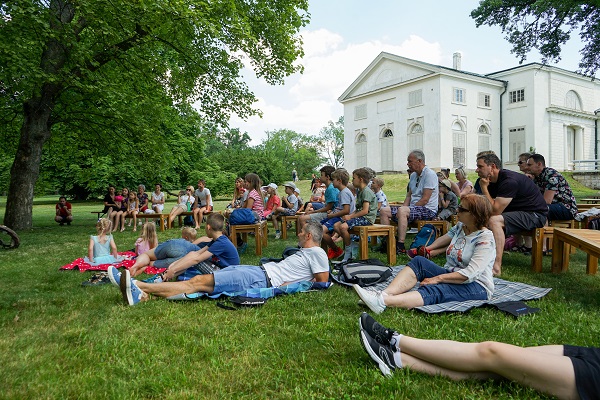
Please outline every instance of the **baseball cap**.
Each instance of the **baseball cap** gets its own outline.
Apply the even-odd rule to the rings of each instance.
[[[271,183],[268,185],[266,186],[269,187],[273,189],[273,190],[277,190],[278,186],[276,184],[272,183]]]

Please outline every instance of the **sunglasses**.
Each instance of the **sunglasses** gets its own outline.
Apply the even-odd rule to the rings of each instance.
[[[470,212],[470,210],[461,206],[458,207],[458,211],[459,213],[462,212]]]
[[[518,161],[518,165],[526,164],[526,162],[524,161]]]

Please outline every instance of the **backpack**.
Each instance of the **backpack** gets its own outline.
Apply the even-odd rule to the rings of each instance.
[[[194,226],[195,224],[195,220],[194,222],[193,216],[185,216],[183,220],[183,221],[184,226]]]
[[[335,269],[339,268],[338,272],[332,271],[329,276],[333,282],[346,286],[351,286],[357,284],[362,287],[373,286],[387,280],[392,274],[392,268],[386,265],[381,261],[377,259],[353,260],[351,259],[345,262],[338,263]]]
[[[245,225],[254,224],[256,220],[255,216],[251,209],[247,208],[240,208],[234,209],[229,218],[229,225]]]
[[[425,224],[417,234],[410,245],[410,249],[417,248],[421,246],[428,246],[432,244],[435,240],[437,235],[437,231],[435,227],[431,224]]]

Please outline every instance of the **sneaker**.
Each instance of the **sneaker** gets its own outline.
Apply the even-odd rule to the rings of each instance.
[[[243,244],[238,247],[238,253],[240,254],[244,254],[246,251],[249,243],[245,242]]]
[[[353,284],[353,288],[357,293],[366,306],[370,308],[374,313],[379,314],[383,312],[386,307],[383,300],[382,294],[372,291],[368,291],[361,287],[357,284]]]
[[[405,233],[410,234],[417,234],[419,232],[417,228],[412,228],[406,231],[408,232]]]
[[[163,283],[162,274],[156,274],[151,277],[144,280],[141,282],[148,283]]]
[[[406,251],[407,256],[412,259],[413,258],[417,256],[421,256],[426,258],[427,259],[431,259],[431,255],[429,250],[427,250],[425,246],[418,246],[420,247],[410,249]]]
[[[399,255],[407,255],[407,250],[404,248],[400,248],[398,245],[396,249],[396,254]]]
[[[129,270],[125,270],[121,275],[120,282],[120,287],[123,298],[126,303],[131,306],[138,304],[141,300],[145,293],[140,289],[137,286],[134,281],[130,276]]]
[[[392,339],[396,332],[383,326],[367,313],[363,312],[359,319],[359,323],[360,329],[366,333],[367,335],[376,340],[380,344],[393,347],[391,343]]]
[[[401,369],[401,365],[397,365],[394,359],[394,350],[389,346],[380,344],[374,339],[367,335],[365,331],[361,330],[360,335],[362,345],[373,361],[377,363],[380,370],[384,376],[391,376],[394,369]]]
[[[281,237],[281,233],[278,229],[275,234],[275,239],[280,239]]]
[[[108,276],[112,284],[118,287],[120,284],[121,273],[118,269],[111,265],[108,269]]]
[[[417,248],[412,248],[408,250],[407,249],[406,255],[411,259],[412,259],[418,255],[417,250]]]
[[[331,248],[328,249],[328,254],[327,252],[328,259],[336,259],[343,255],[344,254],[344,250],[342,248],[338,247],[337,250],[335,250]]]

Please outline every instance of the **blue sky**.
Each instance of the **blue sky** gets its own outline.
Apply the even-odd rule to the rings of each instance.
[[[517,66],[518,62],[499,27],[476,27],[469,14],[479,3],[475,0],[421,0],[417,1],[393,0],[312,0],[309,7],[312,22],[302,30],[305,55],[301,62],[305,68],[304,75],[296,74],[287,78],[285,84],[274,87],[256,79],[252,71],[244,69],[244,79],[260,100],[255,106],[263,111],[263,118],[253,117],[245,122],[234,116],[230,122],[230,127],[238,127],[252,136],[252,144],[259,144],[266,136],[265,131],[285,128],[306,134],[315,135],[331,120],[336,121],[343,113],[343,106],[336,100],[378,54],[383,51],[439,65],[452,67],[452,54],[457,51],[462,52],[462,70],[483,74]],[[563,49],[561,62],[555,65],[568,70],[577,70],[581,44],[578,36],[574,36]],[[539,54],[531,53],[525,62],[540,62]]]

